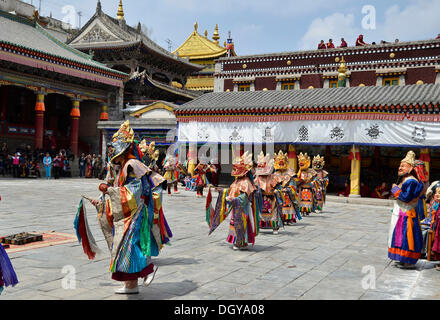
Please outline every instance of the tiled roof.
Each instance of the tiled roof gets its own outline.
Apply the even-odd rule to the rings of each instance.
[[[125,74],[116,70],[111,69],[104,65],[91,59],[90,56],[83,53],[61,42],[53,36],[42,27],[36,23],[31,22],[30,20],[0,11],[0,43],[10,44],[21,48],[31,50],[39,53],[43,53],[53,57],[61,58],[69,61],[73,63],[77,63],[124,76]]]
[[[382,87],[374,86],[358,87],[336,88],[324,88],[293,90],[276,90],[245,92],[223,92],[207,93],[192,101],[188,102],[177,108],[177,112],[181,113],[185,113],[189,111],[216,110],[251,110],[259,108],[275,108],[292,107],[292,109],[301,108],[308,108],[362,106],[375,106],[380,105],[384,106],[399,105],[418,105],[440,104],[440,84],[424,84],[422,85],[413,85]]]

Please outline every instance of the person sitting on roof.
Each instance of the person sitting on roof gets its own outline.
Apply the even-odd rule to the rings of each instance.
[[[348,47],[348,45],[346,41],[345,42],[344,38],[341,38],[341,46],[340,44],[339,48],[343,48]]]
[[[440,32],[437,37],[436,38],[436,39],[440,39]]]
[[[366,46],[370,44],[364,42],[362,33],[361,36],[360,34],[356,41],[356,46]]]
[[[332,39],[329,39],[329,42],[327,44],[327,49],[331,49],[336,47],[334,45]]]
[[[325,46],[324,40],[321,40],[321,41],[318,46],[318,49],[326,49],[326,44]]]

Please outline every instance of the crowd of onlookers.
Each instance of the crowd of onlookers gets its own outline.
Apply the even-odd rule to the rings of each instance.
[[[373,191],[371,191],[368,185],[362,182],[360,184],[360,195],[361,197],[365,197],[383,199],[393,199],[394,197],[392,193],[388,183],[384,182],[383,182],[375,187]],[[346,180],[344,188],[337,193],[338,196],[343,197],[348,197],[350,194],[350,182]]]
[[[363,34],[359,35],[355,43],[355,46],[364,46],[382,44],[388,44],[391,43],[384,40],[381,40],[379,43],[373,42],[370,44],[365,42],[363,38]],[[336,48],[335,46],[332,39],[329,39],[328,43],[325,43],[323,39],[318,45],[318,49],[329,49]],[[348,47],[348,45],[344,38],[341,38],[341,43],[337,48],[343,48]],[[394,43],[399,43],[399,39],[395,39]],[[440,39],[440,34],[438,34],[439,35],[435,38],[436,40]]]
[[[11,176],[15,178],[36,178],[45,177],[47,180],[52,178],[57,179],[64,177],[72,177],[71,163],[76,160],[73,152],[69,149],[61,149],[56,151],[52,147],[45,151],[41,149],[34,149],[29,145],[19,147],[13,151],[9,150],[7,142],[2,142],[0,149],[0,176]],[[89,178],[97,178],[104,179],[106,172],[106,167],[103,163],[101,155],[91,154],[85,155],[84,153],[78,158],[78,162],[80,171],[79,176]]]

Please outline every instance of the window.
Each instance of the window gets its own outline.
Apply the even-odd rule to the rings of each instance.
[[[338,86],[338,80],[330,80],[329,83],[329,88],[337,88]]]
[[[398,86],[399,84],[399,78],[395,77],[396,78],[384,78],[383,81],[383,86]]]
[[[239,85],[238,87],[238,91],[250,91],[250,84],[247,84],[243,85]]]
[[[294,90],[295,86],[295,84],[291,82],[286,83],[288,82],[284,83],[282,83],[281,88],[281,90]]]

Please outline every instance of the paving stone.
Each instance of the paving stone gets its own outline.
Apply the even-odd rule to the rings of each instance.
[[[72,243],[13,253],[10,257],[20,281],[16,287],[6,289],[0,299],[9,300],[43,299],[86,300],[92,299],[105,300],[218,300],[280,299],[284,300],[309,299],[358,299],[365,300],[422,299],[439,299],[440,273],[433,268],[436,263],[420,259],[416,270],[402,270],[394,267],[387,256],[387,240],[391,209],[388,202],[372,202],[375,206],[367,205],[359,198],[357,204],[336,202],[342,200],[335,197],[329,197],[323,214],[305,217],[295,225],[283,228],[278,235],[273,235],[270,231],[262,230],[254,246],[245,251],[234,251],[226,240],[230,221],[226,221],[209,237],[204,210],[206,198],[196,199],[195,193],[182,190],[180,194],[171,196],[164,194],[164,212],[174,235],[171,246],[166,246],[158,257],[154,257],[153,261],[159,268],[154,281],[149,287],[140,286],[140,294],[130,296],[113,294],[122,284],[112,280],[109,271],[110,257],[104,238],[96,220],[96,210],[87,202],[86,207],[91,230],[102,252],[92,261],[88,260],[79,244]],[[74,234],[73,222],[81,194],[97,197],[99,180],[89,179],[61,179],[56,181],[0,179],[1,197],[0,236],[26,231],[31,232],[42,232],[53,231]],[[66,290],[61,287],[65,275],[62,270],[65,265],[73,266],[75,270],[76,290]],[[364,290],[361,280],[368,274],[362,272],[364,266],[373,266],[376,277],[375,289]]]

